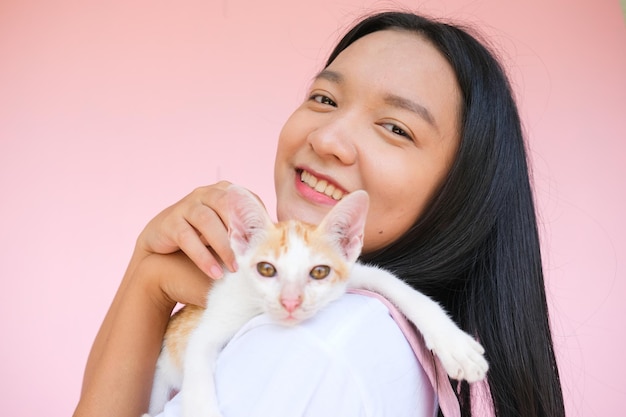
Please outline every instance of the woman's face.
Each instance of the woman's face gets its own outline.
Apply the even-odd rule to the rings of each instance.
[[[413,32],[392,30],[383,30],[364,36],[342,51],[333,62],[314,79],[306,101],[290,116],[280,134],[275,164],[275,180],[278,220],[294,218],[317,224],[343,194],[359,189],[366,190],[371,198],[364,238],[364,253],[380,248],[399,238],[417,219],[448,172],[459,144],[460,93],[453,70],[439,51],[423,38]]]

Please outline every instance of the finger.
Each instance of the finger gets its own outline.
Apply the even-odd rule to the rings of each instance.
[[[219,260],[231,271],[235,270],[235,257],[231,247],[227,227],[224,222],[219,216],[214,209],[208,207],[203,205],[196,205],[185,215],[184,219],[195,232],[199,242],[206,248],[208,246],[213,253],[213,257]],[[183,236],[190,239],[190,243],[197,245],[191,234]],[[187,253],[187,247],[181,246],[186,243],[181,240],[179,243],[182,249]]]
[[[186,217],[186,220],[200,233],[201,241],[211,249],[229,270],[234,272],[237,268],[235,259],[235,255],[231,247],[228,232],[228,216],[229,212],[226,191],[230,183],[224,181],[217,184],[204,192],[199,188],[198,193],[199,205],[193,205],[191,210]]]
[[[168,255],[153,255],[153,262],[157,262],[157,267],[159,268],[160,284],[161,289],[170,300],[184,304],[191,304],[206,307],[206,297],[212,284],[212,280],[207,278],[204,272],[200,270],[195,262],[194,262],[183,253],[179,251]]]
[[[194,264],[204,273],[214,279],[220,279],[223,275],[223,271],[220,262],[201,240],[195,228],[183,219],[178,227],[175,239],[181,251],[185,253]]]

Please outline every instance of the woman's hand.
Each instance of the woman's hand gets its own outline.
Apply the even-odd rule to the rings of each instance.
[[[182,250],[198,267],[202,271],[212,278],[219,278],[223,275],[222,264],[232,271],[236,270],[237,266],[229,243],[227,226],[228,222],[226,190],[231,183],[222,181],[213,185],[198,188],[178,202],[163,211],[150,221],[138,238],[135,255],[142,258],[150,254],[167,254]]]
[[[163,337],[171,312],[177,301],[203,305],[212,281],[183,253],[179,251],[168,255],[151,254],[130,265],[99,331],[91,350],[85,371],[81,396],[73,417],[93,417],[100,416],[137,417],[147,410],[154,372]]]
[[[198,188],[181,200],[163,211],[150,221],[140,235],[128,268],[92,346],[85,372],[81,397],[74,416],[137,416],[146,410],[156,361],[170,314],[177,302],[203,306],[213,278],[220,278],[223,273],[222,264],[232,271],[236,269],[235,259],[229,243],[226,190],[230,184],[224,181],[213,185]]]

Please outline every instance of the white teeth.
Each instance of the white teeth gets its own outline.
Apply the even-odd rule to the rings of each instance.
[[[316,191],[320,192],[324,192],[328,184],[329,183],[325,180],[322,180],[318,181],[315,187],[314,187]]]
[[[344,193],[340,190],[325,180],[321,180],[317,178],[308,172],[303,170],[301,173],[301,181],[317,191],[326,195],[336,200],[339,200],[343,197]]]
[[[315,187],[318,181],[317,178],[312,175],[306,171],[302,171],[301,176],[301,180],[313,188]]]

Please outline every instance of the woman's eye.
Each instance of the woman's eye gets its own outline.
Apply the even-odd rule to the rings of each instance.
[[[397,135],[405,137],[409,139],[412,139],[411,135],[404,130],[398,126],[392,123],[385,123],[381,125],[384,127],[384,128]]]
[[[326,96],[320,94],[316,94],[311,96],[311,99],[321,104],[329,105],[335,107],[337,106],[335,102],[333,100]]]

